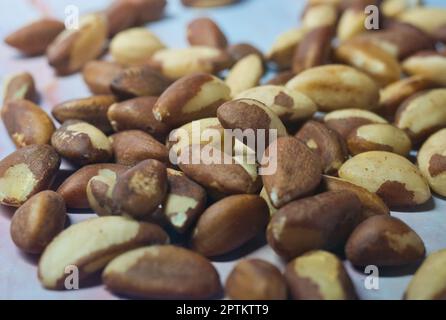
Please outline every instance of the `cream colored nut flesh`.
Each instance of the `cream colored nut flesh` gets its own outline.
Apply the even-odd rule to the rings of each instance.
[[[258,85],[259,81],[263,74],[263,64],[261,58],[256,54],[252,54],[245,57],[236,63],[229,72],[225,82],[231,90],[231,94],[233,97],[245,90],[249,89]]]
[[[428,7],[416,7],[405,11],[398,15],[397,18],[399,21],[411,24],[430,34],[437,30],[441,26],[446,24],[446,9],[442,8]]]
[[[298,29],[292,29],[282,33],[277,37],[268,53],[267,52],[266,58],[270,61],[274,62],[280,69],[284,69],[291,66],[293,55],[295,50],[299,43],[303,38],[306,32],[302,27]]]
[[[363,11],[354,9],[355,8],[345,9],[340,18],[337,28],[337,35],[340,41],[342,42],[350,39],[356,35],[366,31],[364,24],[366,17]]]
[[[446,55],[437,54],[434,52],[430,54],[423,54],[415,55],[404,60],[402,64],[403,70],[407,73],[411,75],[417,75],[422,76],[438,85],[442,86],[446,86]]]
[[[305,14],[302,21],[302,25],[306,30],[310,30],[318,27],[334,25],[337,19],[337,11],[335,6],[327,4],[322,5],[316,5],[309,8]]]

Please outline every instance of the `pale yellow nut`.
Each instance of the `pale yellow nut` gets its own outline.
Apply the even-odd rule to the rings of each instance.
[[[276,38],[271,48],[266,55],[267,59],[274,62],[281,68],[285,68],[291,66],[292,59],[295,49],[306,33],[306,30],[302,28],[292,29],[282,33]]]
[[[437,29],[446,24],[446,9],[442,8],[428,7],[415,7],[401,13],[396,17],[399,21],[411,24],[428,33],[433,34]]]
[[[327,4],[321,4],[323,5],[318,5],[310,7],[307,11],[302,21],[302,25],[306,30],[310,30],[318,27],[334,25],[337,19],[337,10],[335,6]]]
[[[402,65],[404,71],[409,74],[414,75],[422,76],[427,79],[433,82],[442,86],[446,86],[446,56],[439,55],[416,55],[405,60]]]
[[[366,17],[364,12],[353,9],[347,9],[341,16],[338,24],[337,31],[337,35],[340,41],[345,41],[354,37],[354,36],[366,31],[364,24]]]
[[[259,81],[263,74],[263,66],[262,61],[257,54],[252,54],[245,57],[239,61],[233,66],[228,75],[225,82],[231,90],[231,94],[233,97],[243,91],[258,85]]]
[[[384,15],[388,17],[394,17],[402,13],[407,10],[417,6],[421,5],[421,0],[384,0],[382,4],[381,5],[381,9]]]

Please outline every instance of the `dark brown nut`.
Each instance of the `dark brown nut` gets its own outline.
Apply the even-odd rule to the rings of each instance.
[[[58,194],[52,191],[44,191],[33,196],[23,205],[16,211],[11,221],[11,226],[10,231],[13,242],[22,250],[28,253],[34,254],[38,254],[42,253],[47,245],[51,242],[54,237],[64,229],[65,222],[67,218],[65,204],[63,198]]]
[[[393,153],[382,151],[370,151],[357,155],[345,162],[338,172],[339,177],[375,193],[382,198],[390,209],[397,208],[412,207],[424,203],[430,199],[431,195],[428,183],[416,166],[412,164],[409,160],[399,155]]]
[[[166,168],[164,164],[156,160],[145,160],[119,176],[118,177],[112,194],[112,198],[116,206],[116,212],[138,218],[143,218],[149,216],[163,203],[166,198],[168,186]]]
[[[111,90],[119,99],[124,100],[144,96],[157,96],[164,92],[170,84],[170,81],[158,72],[147,66],[136,66],[125,69],[114,78],[111,84]]]
[[[78,209],[86,209],[90,207],[89,204],[86,191],[88,183],[92,177],[99,175],[99,172],[103,170],[108,170],[119,175],[128,169],[126,166],[115,164],[95,164],[86,166],[80,169],[67,178],[61,186],[57,189],[57,193],[61,195],[65,201],[67,208]]]
[[[305,10],[304,15],[302,21],[302,25],[304,29],[308,30],[312,30],[319,27],[331,26],[335,25],[338,19],[338,11],[335,5],[329,4],[322,4],[310,6]]]
[[[48,188],[59,168],[60,164],[60,158],[56,152],[52,147],[45,145],[32,145],[18,150],[6,157],[0,161],[0,203],[4,205],[15,207],[19,207],[35,194]]]
[[[107,38],[107,22],[105,16],[101,14],[91,14],[81,17],[78,29],[67,29],[58,35],[56,39],[50,44],[47,50],[47,55],[49,63],[56,71],[60,75],[67,75],[79,71],[88,62],[98,57],[103,51]]]
[[[38,95],[36,91],[34,79],[30,73],[25,72],[17,74],[11,76],[6,80],[4,85],[3,104],[13,100],[20,100],[24,99],[37,103]]]
[[[424,90],[429,89],[433,87],[433,83],[429,80],[421,76],[416,75],[411,77],[400,80],[390,84],[381,90],[380,95],[380,107],[378,111],[381,114],[390,119],[393,119],[399,106],[407,99],[417,93]]]
[[[424,51],[411,56],[403,61],[402,65],[403,69],[407,74],[412,75],[417,75],[422,76],[427,79],[440,86],[446,86],[446,54],[442,54],[435,51]]]
[[[104,216],[117,215],[122,214],[116,210],[115,204],[112,198],[114,189],[119,175],[123,174],[126,170],[123,172],[119,172],[115,170],[106,169],[102,169],[97,172],[97,174],[90,179],[87,184],[86,191],[88,202],[89,207],[100,216]]]
[[[112,150],[111,145],[108,139],[102,131],[92,125],[82,121],[74,120],[69,120],[64,123],[53,135],[51,139],[51,144],[61,156],[78,165],[83,165],[95,163],[106,162],[112,157]]]
[[[446,24],[435,30],[434,35],[435,39],[436,39],[441,42],[446,43]]]
[[[307,31],[303,28],[297,29],[292,29],[279,35],[268,52],[266,56],[267,60],[274,63],[278,69],[282,70],[290,68],[292,65],[293,56],[296,49]]]
[[[395,119],[395,125],[399,128],[405,130],[409,135],[414,143],[421,142],[431,134],[439,129],[446,127],[446,108],[444,108],[446,100],[446,89],[437,89],[423,92],[409,98],[398,108]]]
[[[131,130],[129,131],[125,131],[115,134],[110,137],[116,163],[127,166],[133,166],[147,159],[154,159],[166,163],[168,160],[169,155],[166,146],[157,141],[157,140],[145,132],[137,130]]]
[[[418,6],[405,11],[400,14],[397,18],[398,20],[415,26],[427,33],[433,35],[436,30],[443,25],[446,24],[446,9],[442,8],[431,7],[427,7]]]
[[[81,99],[77,99],[64,102],[55,106],[52,111],[53,117],[60,123],[70,120],[77,120],[84,121],[96,127],[105,133],[112,131],[112,128],[107,116],[107,113],[110,106],[116,102],[114,95],[99,95]]]
[[[269,217],[269,211],[266,202],[260,197],[256,195],[234,195],[223,199],[210,206],[202,215],[198,221],[192,236],[192,246],[194,250],[204,255],[209,257],[222,255],[230,252],[238,248],[252,239],[260,233],[264,231],[268,223]]]
[[[262,164],[276,164],[276,169],[273,174],[262,176],[263,183],[266,190],[271,201],[276,208],[280,208],[291,201],[308,195],[312,193],[320,183],[322,175],[322,165],[320,157],[304,144],[294,137],[281,137],[270,144],[266,150]]]
[[[430,136],[422,146],[417,155],[418,165],[422,173],[428,181],[431,189],[442,196],[446,196],[446,175],[444,174],[446,171],[446,129],[443,129]]]
[[[179,233],[183,233],[187,231],[191,225],[195,222],[205,209],[207,197],[206,196],[206,191],[199,185],[190,179],[182,172],[171,169],[167,169],[169,189],[168,195],[163,205],[163,213],[172,227]]]
[[[247,89],[257,86],[264,72],[264,69],[261,58],[256,54],[252,54],[243,58],[236,63],[234,65],[229,72],[225,80],[225,82],[230,89],[232,97]]]
[[[371,217],[360,224],[353,232],[347,242],[345,250],[347,258],[353,265],[360,266],[375,265],[379,267],[392,266],[402,266],[416,262],[422,259],[425,254],[425,247],[422,240],[415,231],[402,221],[396,218],[385,215]]]
[[[126,0],[133,4],[136,8],[137,15],[137,19],[136,23],[139,24],[146,24],[146,23],[158,20],[163,16],[167,4],[167,0]]]
[[[404,300],[446,300],[446,291],[445,270],[444,266],[446,262],[446,249],[443,249],[430,254],[416,272],[409,284],[404,295]]]
[[[369,151],[386,151],[395,153],[404,156],[408,156],[412,148],[412,144],[410,139],[406,132],[390,124],[368,124],[357,128],[350,133],[347,141],[350,152],[353,155]]]
[[[27,55],[39,55],[44,54],[47,48],[56,37],[63,31],[65,27],[63,23],[57,20],[45,18],[29,24],[9,35],[5,39],[5,43],[17,49]]]
[[[181,0],[183,5],[192,7],[205,8],[215,7],[222,6],[230,5],[234,3],[238,2],[238,0]]]
[[[296,74],[293,71],[289,70],[288,71],[284,71],[280,72],[272,78],[265,84],[267,85],[271,85],[284,86],[289,81],[293,78],[294,78]]]
[[[356,300],[357,298],[353,284],[341,261],[334,255],[328,252],[322,251],[313,251],[295,259],[288,264],[286,269],[285,276],[293,299],[298,300]]]
[[[305,34],[295,51],[293,58],[292,71],[296,74],[313,67],[323,65],[328,63],[332,52],[331,41],[334,35],[333,28],[332,26],[321,26],[313,29]]]
[[[320,156],[325,173],[336,173],[338,170],[348,157],[348,152],[345,140],[335,131],[329,128],[323,124],[315,121],[309,121],[297,132],[298,133],[294,136],[303,142],[312,150]]]
[[[331,112],[325,115],[324,119],[324,123],[330,128],[334,130],[340,134],[344,139],[347,139],[350,133],[359,127],[366,124],[379,123],[387,123],[387,120],[370,111],[358,109],[345,109]]]
[[[379,89],[375,82],[367,75],[351,67],[343,65],[327,65],[309,69],[297,75],[286,84],[287,88],[299,91],[311,98],[318,106],[319,110],[328,112],[340,109],[356,108],[372,110],[378,107],[379,99]]]
[[[241,260],[234,268],[230,274],[226,282],[226,286],[225,290],[228,297],[234,300],[287,300],[287,286],[284,278],[280,271],[275,266],[268,262],[258,259]]]
[[[112,94],[111,87],[112,81],[125,69],[120,65],[114,62],[94,60],[96,61],[91,61],[86,64],[83,69],[83,78],[92,93],[97,95],[106,94]]]
[[[115,0],[108,6],[104,12],[107,20],[108,30],[108,35],[110,38],[112,37],[121,31],[128,29],[136,25],[137,15],[137,11],[131,1],[125,0]]]
[[[5,126],[9,134],[15,145],[19,148],[34,144],[49,144],[52,135],[55,129],[54,125],[51,119],[44,110],[30,101],[26,100],[14,100],[5,104],[1,111],[1,115]]]
[[[222,290],[219,276],[214,266],[204,257],[186,249],[174,246],[150,246],[127,252],[111,261],[104,270],[102,278],[106,286],[110,291],[132,297],[152,299],[207,299],[216,297]]]
[[[155,119],[171,127],[177,127],[192,121],[209,117],[214,117],[219,106],[230,99],[230,89],[223,81],[209,74],[201,73],[196,73],[182,78],[173,83],[159,98],[153,109]]]
[[[214,47],[222,49],[226,48],[228,44],[226,37],[222,31],[219,27],[214,21],[209,18],[197,18],[188,24],[187,29],[187,38],[190,45],[195,46],[205,46]]]
[[[234,62],[237,62],[247,56],[252,54],[256,54],[264,63],[264,57],[262,52],[257,48],[250,44],[246,43],[240,43],[228,46],[226,50]]]
[[[111,106],[108,111],[108,118],[114,130],[118,132],[129,130],[141,130],[162,141],[166,137],[170,130],[166,125],[161,122],[156,120],[153,113],[153,109],[158,99],[157,97],[139,97],[119,103],[117,103]]]
[[[267,230],[267,239],[269,244],[277,254],[287,259],[291,259],[311,250],[322,249],[328,250],[335,249],[339,246],[343,245],[359,221],[361,213],[361,202],[354,192],[344,191],[330,191],[310,197],[291,202],[280,209],[273,215]]]
[[[76,266],[79,270],[79,280],[83,280],[100,270],[115,257],[130,250],[147,245],[168,243],[169,237],[160,227],[147,223],[140,223],[133,220],[121,217],[102,217],[91,219],[72,225],[57,236],[46,248],[39,261],[38,272],[39,280],[46,289],[61,290],[65,289],[65,280],[70,273],[65,272],[67,267]]]

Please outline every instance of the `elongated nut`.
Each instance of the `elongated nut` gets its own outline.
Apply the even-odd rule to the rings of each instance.
[[[343,42],[352,38],[359,34],[360,34],[366,31],[365,25],[366,15],[364,11],[365,7],[364,5],[363,7],[357,6],[347,8],[340,17],[339,22],[337,28],[337,35],[340,41]]]
[[[84,80],[87,85],[92,93],[97,95],[108,94],[112,94],[111,87],[112,81],[125,69],[120,65],[114,62],[94,60],[87,63],[84,67],[82,71]]]
[[[443,196],[446,196],[446,129],[443,129],[430,136],[422,146],[417,155],[418,165],[422,173],[428,181],[433,191]]]
[[[71,74],[80,70],[87,62],[96,58],[103,52],[104,47],[107,37],[107,23],[104,15],[100,14],[91,14],[81,17],[78,29],[72,29],[63,31],[51,44],[48,48],[47,53],[49,64],[54,67],[58,74],[63,75]]]
[[[287,286],[284,277],[276,267],[268,262],[258,259],[247,259],[239,262],[231,272],[226,282],[226,293],[228,297],[234,300],[285,300],[287,297]]]
[[[391,17],[396,17],[401,14],[405,11],[411,8],[413,8],[422,5],[421,0],[384,0],[382,4],[381,5],[381,9],[384,15],[384,16]]]
[[[361,210],[361,204],[357,196],[353,192],[345,191],[330,191],[314,196],[291,202],[278,210],[272,217],[267,230],[267,239],[269,244],[277,254],[287,259],[291,259],[304,253],[316,249],[334,249],[339,246],[344,244],[348,237],[359,221]]]
[[[151,246],[130,251],[119,256],[108,264],[102,275],[104,283],[110,291],[132,297],[158,299],[207,299],[217,296],[221,291],[221,286],[219,276],[213,265],[204,257],[186,249],[175,246]]]
[[[265,58],[263,54],[259,49],[248,43],[239,43],[237,44],[231,45],[226,48],[226,51],[230,56],[234,62],[234,63],[237,62],[242,59],[251,54],[255,54],[259,56],[262,60],[263,63],[265,59]]]
[[[357,298],[353,284],[341,261],[334,255],[328,252],[327,251],[313,251],[295,259],[288,264],[286,269],[285,276],[293,299],[298,300],[356,300]]]
[[[59,168],[60,164],[60,158],[56,152],[52,147],[45,145],[32,145],[18,150],[14,152],[0,161],[0,203],[9,206],[18,207],[28,200],[33,195],[48,188]]]
[[[88,206],[96,213],[100,216],[104,216],[117,215],[122,214],[117,209],[114,201],[112,197],[115,186],[119,175],[123,174],[127,169],[121,170],[113,170],[109,168],[103,168],[98,170],[96,175],[92,177],[87,183],[86,192],[88,202]]]
[[[320,27],[331,26],[335,25],[338,17],[338,13],[336,7],[330,4],[323,4],[311,6],[305,11],[302,22],[302,26],[307,30],[311,30]]]
[[[379,267],[384,266],[402,266],[416,262],[422,259],[425,253],[425,247],[423,242],[416,232],[402,221],[396,218],[385,215],[371,217],[360,224],[353,232],[348,240],[345,250],[347,258],[354,266],[360,266],[375,265]]]
[[[446,23],[446,9],[442,8],[428,7],[415,7],[401,13],[401,14],[396,17],[400,21],[411,24],[432,35],[437,29]]]
[[[405,72],[411,75],[418,75],[423,77],[429,80],[438,85],[442,86],[446,86],[446,54],[441,54],[437,52],[433,51],[423,51],[412,56],[403,61],[402,67]]]
[[[366,109],[374,109],[378,106],[379,98],[379,92],[378,87],[372,79],[365,74],[353,68],[342,65],[328,65],[313,68],[300,73],[286,84],[287,88],[299,91],[311,98],[318,106],[321,111],[331,111],[341,109],[353,108]]]
[[[76,120],[69,120],[64,123],[53,135],[51,139],[51,144],[61,156],[74,163],[79,165],[83,165],[102,162],[105,162],[111,158],[112,152],[111,145],[104,133],[95,127],[85,122]]]
[[[101,217],[87,220],[73,225],[58,235],[46,248],[39,261],[38,272],[39,279],[43,286],[48,289],[64,289],[66,277],[70,274],[66,272],[69,268],[78,267],[80,280],[85,279],[104,267],[107,263],[115,257],[125,252],[145,245],[158,244],[164,244],[169,241],[169,237],[160,227],[147,223],[141,223],[122,217]]]
[[[257,54],[251,54],[238,61],[232,68],[226,78],[225,82],[231,90],[231,94],[233,97],[243,91],[258,85],[259,81],[262,76],[264,71],[263,68],[262,61]]]
[[[222,31],[214,21],[209,18],[197,18],[188,24],[187,29],[187,36],[189,44],[193,46],[205,46],[214,47],[222,49],[225,49],[228,43],[226,37]]]
[[[286,69],[292,66],[292,62],[294,53],[301,40],[302,40],[306,32],[302,27],[298,29],[292,29],[279,35],[268,52],[266,56],[267,60],[273,62],[280,69]]]
[[[124,30],[128,29],[136,25],[137,19],[138,14],[136,8],[131,1],[125,0],[115,0],[105,9],[104,13],[106,17],[108,28],[108,34],[109,38]]]
[[[37,55],[44,54],[47,48],[56,37],[63,31],[65,27],[63,23],[57,20],[43,18],[27,25],[9,35],[5,39],[5,43],[17,49],[27,55]]]
[[[34,254],[38,254],[42,253],[47,245],[51,242],[54,237],[64,229],[65,222],[67,217],[65,205],[63,198],[58,194],[52,191],[44,191],[33,196],[23,205],[16,211],[11,221],[11,227],[10,231],[13,242],[22,250],[28,253]]]
[[[167,5],[167,0],[127,0],[135,6],[137,13],[137,19],[136,23],[139,25],[158,20],[164,15],[165,9]]]
[[[30,101],[26,100],[14,100],[5,104],[1,111],[1,115],[6,128],[15,145],[19,148],[34,144],[49,144],[52,135],[55,129],[54,125],[51,119],[44,110]]]
[[[390,208],[411,207],[428,201],[431,197],[429,186],[427,182],[415,165],[405,158],[393,153],[381,151],[369,151],[355,156],[346,162],[338,171],[339,177],[351,182],[379,195]]]
[[[269,219],[269,211],[267,205],[263,199],[256,195],[234,195],[223,199],[210,206],[202,215],[198,221],[192,236],[192,246],[194,250],[206,256],[218,256],[229,252],[241,246],[253,238],[265,229]]]
[[[105,133],[112,131],[112,128],[107,117],[107,113],[110,106],[116,102],[115,97],[111,95],[100,95],[87,98],[67,101],[57,105],[52,110],[52,114],[60,124],[68,120],[79,120],[84,121],[96,127]]]
[[[177,127],[189,122],[200,119],[215,116],[218,107],[225,102],[230,99],[230,89],[223,81],[209,74],[201,73],[186,76],[176,81],[160,96],[153,109],[155,119],[171,127]]]
[[[5,82],[4,85],[3,104],[13,100],[20,100],[24,99],[37,103],[38,95],[36,91],[35,84],[33,77],[29,72],[25,72],[10,76]]]

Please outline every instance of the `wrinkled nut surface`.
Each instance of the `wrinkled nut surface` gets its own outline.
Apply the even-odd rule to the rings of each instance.
[[[45,18],[31,23],[23,27],[9,35],[5,38],[5,43],[17,49],[27,55],[37,55],[44,54],[47,48],[51,43],[65,28],[63,22],[56,20]]]
[[[327,251],[313,251],[295,259],[288,264],[285,272],[285,276],[293,299],[298,300],[356,300],[357,298],[353,284],[342,263],[336,256],[328,252]]]
[[[429,255],[413,276],[408,286],[404,295],[405,300],[446,300],[446,270],[444,266],[446,262],[446,249],[435,252]]]
[[[379,92],[378,87],[372,79],[365,74],[353,68],[343,65],[329,65],[312,68],[297,75],[286,84],[287,88],[299,91],[311,98],[318,106],[321,111],[331,111],[341,109],[353,108],[366,109],[374,109],[378,106],[379,98]]]
[[[239,262],[230,273],[226,282],[225,290],[226,294],[230,299],[237,300],[287,300],[287,286],[284,278],[280,271],[271,263],[258,259],[247,259]]]
[[[347,141],[350,152],[353,155],[369,151],[386,151],[395,153],[403,156],[407,156],[411,150],[412,144],[410,139],[406,132],[390,124],[368,124],[357,128],[350,133]]]
[[[26,72],[23,73],[15,74],[6,79],[4,83],[3,104],[13,100],[20,100],[24,99],[37,103],[38,95],[36,91],[35,84],[33,77],[30,73]]]
[[[52,42],[48,48],[47,53],[49,64],[56,70],[59,75],[67,75],[79,71],[87,62],[96,58],[103,52],[104,47],[107,37],[107,22],[105,16],[101,14],[90,14],[80,18],[78,29],[67,29],[58,35],[56,39]]]
[[[100,216],[120,215],[120,212],[117,212],[114,200],[112,199],[114,189],[119,175],[123,174],[127,170],[112,170],[108,168],[97,170],[97,174],[94,176],[87,182],[86,193],[89,207],[96,213]]]
[[[31,145],[18,150],[14,152],[0,161],[0,203],[7,206],[18,207],[27,201],[33,195],[48,188],[59,168],[60,164],[60,157],[52,147],[45,145]]]
[[[336,22],[338,17],[338,13],[336,7],[330,4],[322,4],[318,5],[310,6],[305,12],[302,21],[302,25],[304,29],[308,30],[312,30],[319,27],[329,26],[333,26]]]
[[[269,145],[262,160],[262,164],[266,165],[271,163],[276,164],[276,168],[275,172],[269,175],[263,175],[262,179],[264,186],[271,201],[276,208],[279,208],[293,200],[311,194],[319,184],[321,180],[322,166],[321,158],[303,143],[294,137],[281,137]]]
[[[260,197],[256,195],[235,195],[224,198],[207,208],[198,221],[192,236],[191,244],[194,250],[206,256],[219,256],[230,252],[238,248],[252,239],[264,230],[268,224],[269,216],[269,211],[266,202]]]
[[[44,191],[33,196],[23,205],[16,211],[11,221],[11,227],[10,229],[11,237],[16,246],[25,252],[33,254],[38,254],[44,251],[45,247],[51,242],[54,237],[64,229],[65,222],[67,218],[65,204],[63,198],[58,194],[52,191]]]
[[[61,156],[78,165],[83,165],[108,161],[112,155],[112,150],[110,142],[103,132],[94,126],[86,122],[75,120],[69,120],[64,123],[53,135],[51,139],[51,144]]]
[[[174,246],[162,246],[156,245],[130,251],[119,256],[110,262],[105,269],[102,276],[104,283],[110,291],[132,297],[152,299],[208,299],[217,296],[221,291],[221,285],[218,273],[212,264],[205,258],[189,250]]]
[[[191,46],[205,46],[214,47],[222,49],[225,49],[228,43],[226,37],[222,31],[219,27],[214,21],[209,18],[197,18],[188,24],[187,29],[187,37],[188,41]]]
[[[142,64],[148,60],[155,52],[165,48],[164,44],[160,40],[154,33],[143,27],[133,28],[118,33],[112,40],[110,44],[110,53],[114,60],[119,63],[125,65],[137,65]]]
[[[330,128],[334,130],[340,134],[344,139],[348,138],[349,134],[357,128],[363,125],[377,123],[387,123],[387,120],[376,114],[372,112],[366,110],[356,109],[346,109],[342,110],[333,111],[325,115],[324,119],[324,123]]]
[[[88,183],[91,178],[98,175],[101,170],[108,170],[117,174],[123,173],[128,167],[117,164],[94,164],[83,167],[67,178],[62,185],[60,185],[56,192],[61,195],[66,204],[67,208],[78,209],[85,209],[89,208],[89,204],[86,191]]]
[[[433,191],[443,196],[446,196],[446,129],[443,129],[432,135],[422,146],[418,153],[417,159],[420,170],[427,180]]]
[[[325,173],[335,173],[345,161],[348,156],[348,152],[345,140],[335,131],[329,128],[322,123],[310,120],[299,130],[295,136],[297,138],[303,142],[312,150],[320,156]]]
[[[2,120],[9,134],[15,145],[19,148],[35,144],[49,144],[52,135],[55,129],[54,125],[51,119],[44,110],[32,102],[27,100],[13,100],[4,105],[1,111]]]
[[[339,171],[339,177],[364,188],[379,195],[390,208],[410,207],[421,204],[429,200],[431,196],[429,185],[417,167],[405,158],[393,153],[382,151],[369,151],[355,156],[343,164]]]
[[[87,220],[71,226],[58,235],[46,248],[39,261],[38,272],[39,279],[44,287],[48,289],[56,289],[63,290],[66,276],[67,278],[66,268],[70,266],[76,266],[79,270],[79,279],[82,280],[93,274],[104,267],[110,260],[126,251],[146,245],[157,244],[166,244],[169,240],[168,235],[158,226],[147,223],[141,223],[122,217],[101,217]]]
[[[430,7],[420,7],[422,6],[412,8],[401,13],[397,18],[400,21],[413,25],[430,34],[433,35],[436,30],[440,27],[446,24],[446,9],[442,8]]]
[[[125,69],[120,65],[114,62],[94,60],[87,63],[82,70],[83,78],[92,93],[97,95],[108,94],[112,94],[111,87],[110,88],[112,81]]]
[[[358,222],[361,214],[361,203],[358,197],[352,192],[343,190],[344,191],[331,191],[319,194],[315,196],[302,199],[291,202],[278,210],[272,217],[267,230],[267,239],[269,244],[278,255],[287,259],[291,259],[311,250],[322,249],[332,250],[344,244],[350,234]]]
[[[422,240],[415,231],[402,221],[396,218],[385,215],[371,217],[360,224],[352,233],[347,242],[345,250],[348,259],[354,266],[360,266],[375,265],[379,267],[390,266],[402,266],[416,262],[422,259],[425,253],[425,247]]]
[[[136,130],[130,130],[114,134],[110,138],[115,160],[119,164],[127,166],[133,166],[144,160],[153,159],[163,162],[167,162],[169,157],[167,148],[150,135],[142,131]]]
[[[433,51],[424,51],[409,57],[402,64],[403,69],[407,74],[423,76],[425,78],[440,86],[446,86],[446,54],[441,54],[437,52]]]
[[[272,62],[276,64],[279,69],[286,69],[292,66],[292,62],[294,53],[301,40],[302,40],[306,32],[302,27],[298,29],[292,29],[279,35],[268,52],[266,56],[267,60]]]
[[[240,43],[232,45],[231,45],[226,48],[226,51],[230,56],[234,62],[237,62],[247,56],[254,54],[258,55],[262,60],[264,63],[264,56],[262,52],[259,49],[248,43]]]
[[[250,54],[237,62],[232,68],[229,72],[225,80],[225,82],[230,89],[233,97],[243,91],[253,87],[257,86],[264,72],[263,68],[263,64],[261,58],[256,54]]]
[[[230,99],[230,89],[223,81],[209,74],[203,73],[196,73],[182,78],[173,83],[159,98],[153,109],[153,114],[157,120],[171,127],[177,127],[192,121],[215,116],[218,107],[225,102]]]
[[[116,102],[114,95],[98,95],[87,98],[67,101],[57,105],[52,110],[52,114],[56,120],[60,123],[70,120],[79,120],[84,121],[96,127],[104,132],[108,132],[113,131],[107,116],[107,113],[110,106]]]

